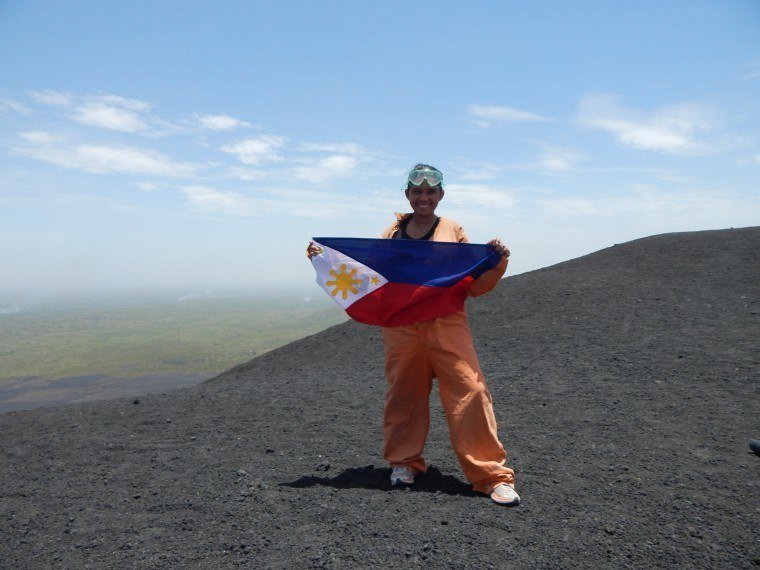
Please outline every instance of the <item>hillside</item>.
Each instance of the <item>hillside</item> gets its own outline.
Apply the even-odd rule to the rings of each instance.
[[[523,504],[507,510],[468,490],[453,454],[436,394],[427,457],[434,467],[410,490],[391,489],[381,454],[381,415],[384,387],[382,349],[378,329],[347,322],[260,356],[196,387],[162,394],[0,415],[2,435],[0,558],[10,568],[74,567],[402,567],[428,563],[438,567],[662,567],[683,566],[747,568],[760,564],[760,458],[748,452],[747,438],[760,436],[760,349],[760,227],[654,236],[622,244],[548,268],[506,279],[492,294],[467,302],[471,323]]]

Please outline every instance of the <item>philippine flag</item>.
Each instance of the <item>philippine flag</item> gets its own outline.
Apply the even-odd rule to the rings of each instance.
[[[312,239],[321,252],[311,260],[317,274],[317,282],[353,319],[368,324],[390,327],[406,325],[451,314],[462,310],[470,284],[481,275],[499,263],[501,256],[491,245],[394,239],[337,238],[320,237]]]

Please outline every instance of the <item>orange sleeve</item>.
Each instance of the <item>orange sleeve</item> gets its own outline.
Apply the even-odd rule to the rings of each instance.
[[[381,237],[382,238],[387,239],[391,239],[396,231],[397,231],[399,226],[398,222],[396,222],[382,232]]]
[[[494,267],[484,273],[469,286],[468,291],[468,296],[473,297],[478,297],[494,289],[505,272],[508,264],[508,258],[502,255],[498,264]]]

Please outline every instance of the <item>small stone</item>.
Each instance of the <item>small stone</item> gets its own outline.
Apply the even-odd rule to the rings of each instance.
[[[258,479],[254,481],[250,484],[251,489],[252,488],[256,488],[264,490],[268,489],[268,485],[262,480]]]

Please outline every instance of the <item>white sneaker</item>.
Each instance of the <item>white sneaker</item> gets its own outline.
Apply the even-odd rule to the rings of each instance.
[[[414,472],[406,467],[398,466],[393,468],[390,478],[391,482],[391,485],[395,486],[404,485],[412,485],[414,482]]]
[[[500,505],[509,506],[515,506],[520,504],[520,497],[514,489],[513,485],[503,483],[495,487],[490,494],[491,500]]]

